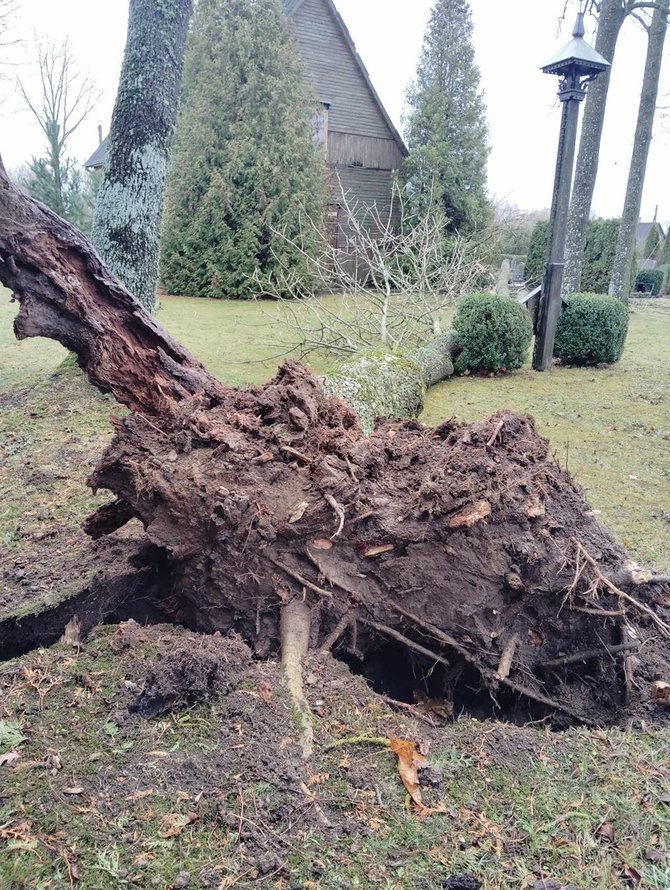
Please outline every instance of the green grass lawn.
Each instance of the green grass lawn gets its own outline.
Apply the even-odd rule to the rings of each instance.
[[[497,379],[470,377],[449,380],[429,391],[423,421],[434,424],[453,414],[468,422],[506,407],[534,415],[540,432],[548,438],[556,460],[567,466],[586,491],[593,508],[601,511],[601,519],[640,562],[666,571],[670,563],[670,299],[638,301],[632,306],[630,333],[623,360],[608,369],[559,369],[541,375],[528,369]],[[157,318],[219,377],[234,386],[263,382],[272,375],[286,350],[287,335],[279,320],[283,307],[270,303],[247,303],[164,297]],[[0,291],[0,396],[20,389],[29,401],[28,390],[34,386],[34,399],[44,403],[48,422],[50,416],[48,376],[66,355],[56,343],[42,339],[18,343],[13,336],[10,322],[17,308],[3,299],[7,292]],[[315,371],[325,374],[334,362],[316,354],[310,360]],[[26,421],[16,414],[3,420],[0,433],[10,434],[12,425]],[[95,424],[103,423],[108,407],[97,413]],[[58,436],[57,428],[44,433]]]

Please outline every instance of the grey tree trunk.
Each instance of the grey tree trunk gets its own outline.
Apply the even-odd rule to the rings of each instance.
[[[589,87],[586,100],[568,222],[563,285],[563,294],[580,292],[586,234],[598,169],[600,147],[610,80],[610,69],[601,73]],[[613,62],[618,37],[627,13],[622,0],[603,0],[601,5],[595,49],[608,61]]]
[[[626,301],[630,293],[632,266],[636,228],[638,224],[648,157],[652,136],[664,46],[670,10],[670,0],[663,0],[662,4],[654,10],[649,31],[647,56],[643,81],[635,136],[623,213],[618,237],[617,246],[609,293]]]
[[[154,308],[158,265],[159,235],[166,175],[180,92],[184,53],[194,0],[130,0],[127,41],[118,93],[112,119],[108,159],[104,180],[97,201],[92,240],[105,262],[149,311]]]

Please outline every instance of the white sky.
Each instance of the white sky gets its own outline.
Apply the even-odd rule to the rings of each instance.
[[[475,26],[475,48],[487,104],[492,150],[489,167],[489,189],[493,196],[530,211],[550,204],[560,112],[556,98],[557,77],[542,74],[538,68],[570,38],[576,7],[575,2],[560,34],[558,24],[565,0],[470,0]],[[118,80],[126,32],[128,0],[115,0],[93,5],[87,0],[21,0],[17,31],[28,40],[24,48],[13,51],[11,72],[31,82],[30,54],[33,34],[58,40],[67,36],[80,68],[95,81],[103,95],[95,110],[73,139],[70,152],[84,160],[97,145],[97,123],[101,123],[107,133]],[[335,0],[379,93],[393,119],[400,128],[405,88],[413,76],[432,0]],[[638,24],[628,22],[620,39],[613,74],[594,212],[602,216],[617,216],[621,214],[634,129],[647,39]],[[27,112],[23,110],[14,85],[0,82],[0,151],[7,167],[16,167],[40,151],[40,133]],[[667,173],[667,160],[670,155],[670,121],[657,120],[642,209],[642,219],[650,220],[658,203],[660,221],[670,221],[670,177]],[[670,72],[666,53],[661,93],[670,93]]]

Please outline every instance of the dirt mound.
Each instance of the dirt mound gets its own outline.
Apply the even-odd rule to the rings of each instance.
[[[150,718],[174,708],[205,702],[234,688],[250,671],[252,652],[239,638],[224,638],[219,634],[208,636],[189,635],[183,643],[174,644],[171,634],[158,628],[141,628],[134,620],[122,624],[110,640],[110,648],[116,653],[137,648],[139,644],[151,641],[161,647],[147,664],[142,658],[133,666],[132,688],[138,692],[135,699],[129,706],[129,710]],[[173,645],[166,645],[169,640]]]

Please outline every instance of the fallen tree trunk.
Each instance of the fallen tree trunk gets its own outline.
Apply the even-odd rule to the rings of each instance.
[[[431,340],[425,347],[400,353],[392,353],[381,351],[371,351],[343,364],[340,370],[326,379],[323,384],[326,392],[339,396],[354,408],[364,432],[372,432],[376,418],[417,418],[423,410],[426,389],[453,375],[454,371],[453,361],[458,351],[452,331]]]
[[[92,382],[130,409],[128,417],[112,420],[116,435],[89,481],[92,487],[110,490],[116,499],[87,520],[86,530],[95,539],[137,517],[168,563],[172,584],[163,606],[176,620],[202,630],[237,630],[263,655],[278,651],[280,638],[306,641],[305,614],[310,613],[310,645],[337,649],[372,677],[377,669],[398,697],[412,695],[411,685],[475,712],[522,707],[523,718],[554,712],[571,720],[606,722],[623,713],[635,644],[645,644],[645,663],[636,665],[635,703],[655,712],[648,688],[669,674],[667,607],[654,601],[660,585],[648,578],[641,585],[626,565],[626,553],[595,520],[569,475],[547,460],[547,443],[536,434],[531,418],[507,412],[468,427],[452,419],[433,430],[415,421],[382,423],[366,438],[350,405],[331,394],[301,365],[288,361],[269,384],[240,391],[225,387],[168,335],[107,271],[87,241],[44,207],[18,192],[0,169],[0,278],[22,304],[14,326],[18,337],[52,336],[73,351]],[[301,629],[287,627],[288,613],[300,614]],[[282,610],[299,598],[305,607],[286,610]],[[583,652],[582,660],[555,660]]]

